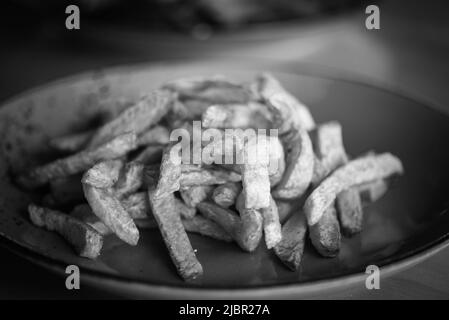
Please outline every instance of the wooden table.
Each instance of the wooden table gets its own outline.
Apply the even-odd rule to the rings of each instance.
[[[449,21],[445,18],[446,6],[443,1],[436,1],[432,8],[420,8],[420,1],[383,1],[381,5],[381,31],[367,31],[364,26],[365,13],[361,10],[330,19],[284,25],[263,26],[235,34],[217,35],[206,41],[195,41],[190,38],[100,26],[84,25],[79,33],[67,35],[66,30],[57,26],[44,24],[31,30],[26,28],[2,28],[2,49],[0,53],[0,101],[22,91],[54,79],[82,71],[114,65],[146,61],[197,60],[208,58],[238,59],[243,58],[260,59],[275,64],[291,65],[296,68],[313,68],[352,77],[359,77],[389,85],[449,112],[449,91],[447,85],[449,70]],[[449,299],[449,248],[424,262],[397,275],[381,280],[381,290],[368,291],[363,287],[323,295],[319,298],[343,299]],[[108,293],[84,286],[78,291],[65,290],[64,280],[0,248],[0,298],[115,298]]]

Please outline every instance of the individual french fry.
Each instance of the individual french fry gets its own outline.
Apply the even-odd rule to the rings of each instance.
[[[160,167],[160,171],[159,178],[156,189],[154,195],[155,198],[164,198],[169,194],[179,190],[180,189],[181,167],[181,157],[180,153],[181,149],[181,144],[177,144],[167,147],[164,151]]]
[[[240,214],[240,218],[241,222],[238,235],[239,240],[239,244],[245,251],[251,252],[255,250],[259,244],[262,236],[263,226],[263,218],[260,211],[252,208],[249,209],[245,207],[245,196],[242,192],[238,197],[236,203],[236,208]]]
[[[43,185],[52,179],[61,178],[81,172],[88,169],[98,162],[101,161],[120,158],[125,155],[130,151],[136,148],[136,134],[129,132],[118,136],[94,149],[82,151],[78,153],[65,158],[59,159],[42,166],[33,169],[29,172],[23,175],[18,178],[18,183],[24,187],[29,188],[37,187]]]
[[[148,146],[138,153],[133,160],[134,162],[138,162],[146,165],[151,164],[160,163],[163,153],[164,149],[164,145],[148,145]]]
[[[255,90],[260,97],[269,107],[273,111],[274,120],[281,135],[291,130],[310,130],[315,127],[315,123],[307,107],[284,89],[278,80],[268,73],[263,73],[256,79]]]
[[[100,127],[95,133],[89,142],[88,147],[93,148],[109,140],[118,135],[128,132],[133,131],[137,136],[158,122],[168,111],[175,98],[173,94],[168,91],[160,90],[156,90],[143,97],[133,105],[120,113],[117,117]]]
[[[235,204],[236,200],[242,189],[241,183],[233,183],[229,182],[222,185],[217,186],[214,190],[212,196],[213,201],[218,205],[224,208],[228,208]]]
[[[263,226],[266,245],[268,249],[270,249],[277,245],[282,239],[281,226],[281,222],[280,224],[278,209],[276,203],[272,197],[270,199],[270,207],[261,209],[260,212],[263,218]]]
[[[386,192],[388,189],[388,183],[386,180],[380,179],[378,180],[362,184],[355,187],[358,191],[363,202],[370,203],[374,202],[381,198]]]
[[[63,152],[71,152],[69,153],[77,152],[85,147],[88,143],[94,134],[95,130],[87,130],[80,132],[66,135],[50,139],[49,145],[56,150]]]
[[[201,185],[197,186],[194,186],[186,188],[182,188],[180,189],[180,193],[181,197],[185,203],[188,207],[195,208],[197,204],[206,200],[210,195],[214,189],[215,188],[211,185]]]
[[[216,105],[209,106],[202,115],[202,126],[205,128],[217,128],[221,129],[238,128],[268,129],[272,127],[271,114],[265,105],[255,102],[250,102],[246,104]]]
[[[359,192],[356,188],[350,188],[339,193],[336,198],[336,207],[338,214],[338,216],[343,234],[347,236],[351,236],[358,233],[362,230],[363,213],[362,208]]]
[[[349,162],[345,165],[337,169],[321,183],[318,187],[314,189],[305,202],[304,209],[308,222],[310,226],[316,224],[323,214],[333,203],[337,195],[342,191],[363,183],[386,178],[392,175],[403,173],[403,167],[401,161],[396,157],[389,153],[384,153],[378,155],[368,156],[353,160]]]
[[[227,242],[231,242],[233,240],[231,236],[221,227],[216,223],[210,220],[199,215],[197,215],[190,219],[182,219],[183,226],[187,232],[194,233],[209,237],[214,239],[223,241]]]
[[[173,199],[170,195],[163,197],[155,195],[155,190],[148,191],[150,206],[171,258],[178,271],[179,274],[184,280],[189,281],[193,280],[199,277],[204,273],[201,265],[197,259],[188,237],[182,223],[180,215],[176,211]]]
[[[273,248],[276,255],[287,267],[293,271],[299,270],[302,259],[305,243],[305,239],[307,231],[307,224],[305,216],[301,211],[293,213],[285,223],[282,228],[282,240]]]
[[[113,186],[117,181],[119,177],[121,170],[123,166],[123,161],[117,159],[115,160],[108,160],[100,162],[96,164],[84,173],[81,182],[87,184],[97,188],[109,188]]]
[[[144,132],[138,136],[137,144],[140,146],[152,145],[156,144],[157,145],[165,145],[169,143],[169,133],[168,129],[164,126],[160,125],[157,125],[153,127]]]
[[[83,184],[84,193],[87,201],[95,215],[110,229],[121,239],[125,242],[131,245],[137,245],[139,238],[139,232],[128,212],[124,209],[119,199],[114,196],[110,190],[96,188],[86,184]]]
[[[286,169],[281,181],[277,185],[273,192],[273,196],[277,198],[286,199],[298,198],[304,194],[312,181],[315,158],[310,138],[308,134],[305,130],[299,130],[287,140],[287,160]]]
[[[38,227],[43,227],[51,231],[55,231],[70,243],[79,256],[95,259],[100,253],[103,243],[103,236],[93,228],[79,220],[61,212],[30,204],[28,210],[31,221]]]
[[[312,242],[315,248],[322,256],[327,257],[333,257],[337,255],[340,249],[340,243],[341,239],[339,222],[337,216],[334,206],[329,206],[322,215],[318,222],[313,225],[309,225],[309,235]]]
[[[129,162],[125,164],[117,179],[117,181],[114,186],[114,193],[117,197],[122,198],[126,196],[136,192],[143,184],[144,180],[143,176],[144,174],[145,166],[138,162]]]

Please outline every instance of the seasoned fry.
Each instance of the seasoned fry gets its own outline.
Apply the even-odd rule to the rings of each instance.
[[[336,207],[338,214],[338,216],[343,234],[347,236],[351,236],[360,232],[361,232],[362,228],[363,214],[360,196],[358,190],[355,188],[351,188],[341,192],[337,195],[336,202]]]
[[[307,107],[285,90],[279,82],[271,75],[267,73],[263,73],[256,79],[255,90],[261,98],[269,107],[273,111],[274,121],[276,122],[281,134],[285,133],[293,129],[296,130],[310,130],[315,127],[315,123]]]
[[[52,138],[49,143],[51,147],[59,151],[66,152],[76,152],[84,148],[88,143],[94,134],[95,130],[87,130],[82,132],[65,135],[60,137]]]
[[[169,143],[170,142],[169,137],[169,133],[168,129],[164,126],[160,125],[157,125],[143,133],[138,136],[137,144],[140,146],[152,145],[156,144],[157,145],[165,145]]]
[[[214,239],[223,241],[227,242],[231,242],[233,240],[231,236],[217,224],[211,220],[210,220],[199,215],[197,215],[191,219],[182,219],[183,226],[187,232],[196,233],[201,235],[210,237]]]
[[[305,203],[304,210],[310,226],[316,224],[323,214],[325,210],[332,205],[337,195],[342,191],[363,183],[386,178],[394,174],[403,174],[403,165],[398,158],[389,153],[384,153],[378,155],[368,156],[350,161],[345,165],[337,169],[328,177],[310,194]]]
[[[270,199],[270,206],[267,208],[261,209],[260,212],[263,218],[263,225],[266,245],[268,249],[270,249],[277,245],[282,239],[281,226],[279,218],[278,209],[276,203],[272,197]]]
[[[18,183],[24,187],[29,188],[37,187],[43,185],[52,179],[61,178],[74,174],[79,173],[90,168],[97,162],[106,160],[119,158],[125,155],[130,151],[136,148],[136,135],[131,132],[118,136],[95,149],[82,151],[74,155],[51,162],[50,163],[33,169],[26,174],[19,177]]]
[[[336,211],[334,207],[330,205],[325,211],[322,215],[318,222],[313,225],[309,225],[309,235],[312,242],[315,248],[322,256],[327,257],[333,257],[337,255],[339,251],[341,238],[340,231],[339,220],[338,222]]]
[[[160,163],[163,153],[164,149],[164,145],[149,145],[143,149],[133,160],[134,162],[138,162],[144,164],[151,164]]]
[[[306,131],[300,130],[287,140],[287,163],[285,172],[281,180],[273,191],[273,196],[277,198],[286,199],[290,199],[299,197],[303,195],[311,183],[313,175],[313,170],[315,159],[310,138]]]
[[[119,175],[116,183],[114,186],[114,193],[117,197],[122,198],[137,191],[143,184],[144,179],[143,178],[145,167],[143,164],[136,162],[129,162],[124,165],[122,170]]]
[[[180,215],[176,211],[174,203],[170,196],[163,197],[155,196],[155,191],[153,190],[148,192],[151,209],[152,211],[172,260],[177,269],[179,274],[184,280],[189,281],[201,276],[204,273],[201,265],[197,259],[188,237],[183,226]]]
[[[94,187],[99,188],[109,188],[113,186],[117,181],[119,177],[123,164],[123,160],[107,160],[98,163],[84,173],[81,182],[84,184],[88,184]]]
[[[240,183],[226,183],[224,184],[219,186],[214,189],[212,196],[213,201],[218,205],[224,208],[228,208],[233,205],[235,204],[237,197],[240,193],[242,189],[242,187]]]
[[[181,144],[177,144],[172,146],[167,147],[164,151],[160,168],[159,178],[154,196],[156,198],[162,198],[180,189],[181,167],[181,158],[180,154],[181,148]]]
[[[97,217],[122,240],[131,245],[137,245],[139,238],[139,234],[138,230],[130,216],[116,197],[112,195],[110,191],[106,189],[99,189],[86,184],[83,184],[84,193],[87,201],[92,209],[92,210]]]
[[[264,105],[256,102],[250,102],[246,104],[216,105],[209,106],[202,115],[202,126],[205,128],[218,128],[222,129],[235,128],[244,128],[267,129],[272,128],[272,115]]]
[[[133,131],[137,136],[158,122],[168,111],[175,97],[168,91],[156,90],[143,97],[132,106],[123,111],[114,119],[105,124],[97,130],[88,145],[89,148],[93,148],[109,140],[118,135],[128,132]]]
[[[182,188],[180,189],[180,193],[181,197],[185,203],[188,207],[195,208],[197,204],[201,202],[206,200],[210,195],[214,189],[213,186],[209,185],[200,185],[198,186],[194,186],[186,188]]]
[[[305,216],[302,212],[296,212],[291,215],[282,228],[282,240],[273,248],[276,255],[287,267],[293,271],[295,271],[299,269],[302,259],[305,243],[305,238],[307,230],[307,224]]]
[[[380,179],[378,180],[362,184],[359,185],[355,187],[358,191],[360,194],[361,199],[365,202],[370,203],[374,202],[381,198],[386,192],[388,189],[388,182],[384,180]]]
[[[99,255],[103,244],[103,237],[93,228],[77,219],[58,211],[52,210],[32,204],[29,204],[28,210],[31,221],[37,226],[46,228],[48,230],[57,232],[70,243],[78,254],[83,257],[94,259]]]

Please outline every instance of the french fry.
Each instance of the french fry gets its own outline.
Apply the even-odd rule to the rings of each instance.
[[[249,209],[245,207],[245,197],[243,191],[242,192],[237,199],[236,204],[236,208],[240,214],[240,218],[241,222],[238,235],[239,240],[239,244],[245,251],[251,252],[255,250],[259,244],[262,236],[263,226],[263,218],[260,211],[255,209]]]
[[[204,273],[201,265],[197,259],[188,237],[182,223],[180,215],[176,211],[174,203],[170,195],[164,197],[156,196],[154,189],[148,192],[151,209],[152,211],[171,258],[178,271],[178,273],[184,280],[189,281],[193,280],[199,277]]]
[[[284,89],[278,80],[268,73],[264,73],[259,76],[254,84],[255,90],[260,97],[269,107],[273,113],[275,123],[277,123],[277,128],[279,128],[281,134],[285,133],[291,130],[310,130],[315,127],[315,123],[307,107]]]
[[[359,192],[356,188],[351,188],[341,192],[337,195],[336,202],[336,207],[338,214],[338,216],[343,234],[347,236],[351,236],[358,233],[362,230],[363,213],[362,208]]]
[[[186,188],[182,188],[180,189],[180,193],[181,197],[185,203],[188,207],[195,208],[197,204],[201,202],[206,200],[210,195],[214,189],[213,186],[209,185],[200,185],[198,186],[194,186]]]
[[[191,233],[195,233],[212,238],[218,240],[229,242],[233,241],[232,237],[221,227],[213,221],[203,217],[199,215],[197,215],[190,219],[182,219],[183,225],[186,231]]]
[[[282,240],[273,248],[276,255],[287,267],[293,271],[299,270],[302,259],[305,243],[305,239],[307,231],[307,224],[305,216],[302,212],[296,212],[289,217],[289,218],[282,227]]]
[[[395,174],[403,174],[403,167],[401,161],[396,157],[389,153],[385,153],[377,155],[368,156],[353,160],[336,170],[321,183],[318,187],[314,189],[305,202],[304,209],[308,222],[309,226],[316,224],[320,219],[327,208],[332,205],[337,195],[341,192],[357,185],[376,180],[383,179]]]
[[[388,182],[384,180],[380,179],[378,180],[362,184],[355,187],[358,191],[363,202],[370,203],[374,202],[381,198],[386,192],[388,189]]]
[[[160,169],[159,179],[157,185],[154,195],[155,198],[164,198],[169,194],[179,190],[180,189],[181,167],[181,158],[180,154],[181,148],[181,144],[175,144],[175,145],[167,147],[164,151],[161,164]]]
[[[134,162],[138,162],[146,165],[151,164],[160,163],[163,153],[164,149],[164,145],[149,145],[146,147],[135,156],[133,160]]]
[[[337,216],[334,206],[329,206],[322,215],[318,222],[313,225],[309,225],[309,235],[312,242],[315,248],[322,256],[327,257],[333,257],[337,255],[340,249],[340,243],[341,239],[339,222]]]
[[[137,245],[139,238],[139,232],[128,212],[124,209],[118,198],[117,198],[107,189],[99,189],[83,183],[83,188],[86,199],[96,216],[123,241],[131,245]]]
[[[143,97],[132,106],[122,111],[117,117],[100,127],[93,136],[88,145],[88,148],[93,148],[109,140],[118,135],[128,132],[133,131],[137,136],[158,122],[168,111],[175,97],[170,92],[161,90],[156,90]]]
[[[228,208],[235,204],[236,200],[242,189],[241,183],[233,183],[229,182],[222,185],[217,186],[214,190],[212,196],[213,201],[219,206],[224,208]]]
[[[43,227],[51,231],[55,231],[70,243],[74,249],[80,256],[92,259],[95,259],[100,253],[103,243],[103,236],[93,228],[77,219],[61,212],[30,204],[28,208],[29,215],[32,223],[39,227]]]
[[[276,203],[272,197],[270,199],[270,206],[267,208],[261,209],[260,212],[263,218],[263,226],[266,245],[269,250],[274,247],[280,242],[282,238],[281,227],[281,222],[280,224],[278,209]]]
[[[271,114],[265,105],[255,102],[250,102],[246,104],[216,105],[209,106],[202,115],[202,126],[205,128],[218,128],[222,129],[237,128],[245,128],[268,129],[272,127],[271,118],[272,118]]]
[[[130,151],[136,148],[136,136],[134,133],[130,132],[118,136],[94,149],[82,151],[71,156],[54,161],[42,166],[33,169],[29,172],[19,177],[17,182],[22,186],[28,188],[33,188],[43,185],[49,181],[57,178],[61,178],[81,172],[88,169],[98,162],[101,161],[120,158],[125,155]]]
[[[94,187],[99,188],[109,188],[113,186],[117,181],[119,177],[123,164],[123,160],[107,160],[98,163],[85,172],[82,178],[81,182],[84,184],[88,184]]]
[[[145,167],[144,165],[138,162],[129,162],[124,165],[122,170],[119,175],[117,181],[114,186],[114,193],[117,197],[122,198],[126,196],[136,192],[140,188],[142,187],[144,179],[143,178]]]
[[[140,146],[152,145],[156,144],[157,145],[165,145],[169,143],[169,133],[168,129],[164,126],[160,125],[157,125],[153,127],[144,132],[138,136],[137,144]]]
[[[56,150],[63,152],[77,152],[85,147],[88,143],[94,134],[95,130],[87,130],[80,132],[66,135],[50,139],[49,145]]]
[[[306,131],[300,130],[287,139],[287,160],[286,169],[281,181],[277,185],[273,192],[273,196],[276,198],[287,199],[298,198],[304,194],[312,181],[314,163],[315,159],[310,138]]]

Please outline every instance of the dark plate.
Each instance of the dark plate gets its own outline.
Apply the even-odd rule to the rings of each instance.
[[[366,267],[374,263],[387,274],[418,262],[447,245],[449,230],[449,218],[445,211],[448,206],[449,182],[449,118],[423,104],[398,94],[369,85],[319,76],[274,72],[286,87],[309,106],[317,122],[339,120],[343,125],[346,148],[352,156],[371,150],[392,152],[403,160],[406,172],[383,199],[365,209],[364,232],[350,239],[343,239],[341,251],[337,258],[327,259],[318,256],[309,245],[306,250],[301,272],[290,272],[262,245],[252,254],[242,252],[236,245],[224,243],[194,235],[189,236],[205,271],[202,282],[187,285],[179,279],[157,230],[141,232],[139,245],[131,248],[112,237],[107,239],[102,255],[96,262],[77,257],[59,236],[35,227],[27,220],[25,208],[32,195],[22,193],[10,183],[10,173],[28,166],[31,162],[42,161],[48,139],[84,126],[87,118],[97,110],[99,105],[116,98],[133,98],[167,80],[182,76],[223,73],[239,80],[248,80],[265,67],[249,63],[227,63],[205,62],[201,64],[190,64],[124,67],[84,74],[59,81],[25,93],[4,104],[0,111],[1,150],[0,155],[0,234],[10,240],[6,245],[23,256],[58,272],[63,272],[67,264],[80,265],[83,280],[132,296],[184,298],[229,298],[252,297],[276,298],[316,296],[324,290],[334,290],[346,285],[364,285]]]

